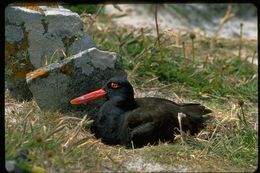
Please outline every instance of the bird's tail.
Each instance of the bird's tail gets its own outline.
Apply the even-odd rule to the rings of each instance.
[[[183,119],[182,122],[182,124],[184,131],[188,131],[189,130],[191,134],[197,133],[197,132],[203,128],[204,128],[205,124],[208,120],[212,119],[212,116],[206,114],[212,113],[212,111],[204,106],[200,105],[202,104],[193,103],[189,103],[187,104],[182,104],[180,110],[180,111],[186,115]]]

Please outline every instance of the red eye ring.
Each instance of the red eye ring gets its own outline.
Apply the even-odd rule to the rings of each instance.
[[[120,87],[121,86],[117,83],[113,82],[110,84],[111,88],[115,89]]]

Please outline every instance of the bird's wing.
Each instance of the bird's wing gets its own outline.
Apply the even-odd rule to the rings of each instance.
[[[135,109],[128,112],[126,112],[126,122],[128,122],[128,127],[130,128],[134,128],[142,124],[144,124],[150,122],[154,122],[156,126],[160,126],[163,122],[161,121],[166,121],[172,119],[173,117],[171,116],[176,115],[176,117],[179,110],[179,106],[173,102],[172,102],[168,100],[157,98],[148,98],[142,99],[144,98],[139,98],[135,100],[139,106]]]

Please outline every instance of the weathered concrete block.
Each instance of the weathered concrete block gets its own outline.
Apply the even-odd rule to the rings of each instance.
[[[5,8],[5,63],[6,67],[5,69],[6,73],[5,77],[8,84],[7,86],[12,86],[10,93],[17,98],[26,99],[30,99],[31,94],[26,86],[25,78],[27,73],[35,69],[63,59],[68,56],[74,55],[83,50],[94,47],[95,45],[91,38],[87,34],[83,32],[83,23],[78,14],[71,11],[60,6],[41,6],[29,4],[22,6],[16,4],[12,4]]]
[[[82,106],[74,106],[70,105],[70,100],[88,92],[94,90],[103,86],[105,82],[113,76],[120,75],[127,76],[123,69],[121,59],[116,53],[104,51],[99,50],[95,48],[90,48],[79,53],[71,57],[67,58],[63,60],[58,63],[54,63],[49,65],[45,67],[40,68],[32,72],[27,74],[27,83],[38,105],[42,110],[49,111],[54,111],[59,110],[59,111],[84,110],[92,115],[96,113],[103,101],[96,103],[92,103],[88,105]]]

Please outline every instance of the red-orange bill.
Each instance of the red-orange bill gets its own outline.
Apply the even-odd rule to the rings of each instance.
[[[106,95],[107,92],[103,89],[100,89],[89,93],[76,98],[71,100],[70,103],[74,105],[81,104],[86,104],[92,101],[102,98]]]

